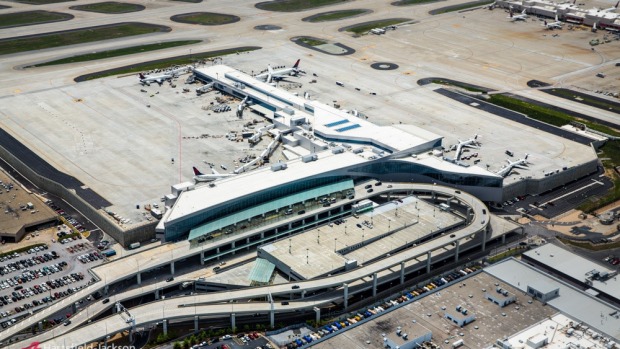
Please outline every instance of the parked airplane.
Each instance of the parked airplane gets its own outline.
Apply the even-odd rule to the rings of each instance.
[[[529,155],[530,154],[525,154],[525,158],[519,159],[513,162],[508,159],[506,159],[508,165],[506,165],[498,171],[496,173],[501,176],[504,177],[508,176],[512,170],[512,169],[517,168],[524,169],[528,169],[527,165],[528,163],[527,159]]]
[[[524,10],[518,15],[514,15],[511,8],[510,13],[510,15],[506,18],[510,18],[512,22],[513,21],[525,20],[529,17],[526,13],[526,9],[522,9]]]
[[[478,135],[476,134],[471,138],[464,141],[458,140],[460,142],[457,144],[452,146],[450,150],[456,149],[456,153],[454,157],[454,160],[459,160],[460,158],[461,153],[464,147],[472,148],[476,148],[476,149],[480,148],[479,143],[477,140]]]
[[[202,95],[200,94],[206,93],[213,87],[214,83],[215,82],[211,82],[211,83],[206,84],[198,88],[196,88],[196,91],[197,95]]]
[[[139,77],[141,85],[150,85],[151,82],[157,82],[161,86],[164,81],[172,79],[174,77],[178,77],[182,73],[189,71],[193,71],[193,66],[184,66],[176,69],[168,70],[158,75],[145,75],[139,72]]]
[[[268,72],[259,74],[254,77],[257,79],[262,80],[268,83],[272,82],[272,80],[280,80],[287,76],[296,76],[303,72],[299,67],[300,59],[298,59],[292,68],[286,68],[275,70],[273,70],[269,64],[268,67]]]
[[[605,9],[601,9],[600,12],[608,12],[615,11],[618,7],[620,3],[620,1],[618,1],[614,7],[612,7]]]
[[[199,171],[196,167],[192,167],[195,175],[193,178],[196,182],[208,182],[213,181],[224,178],[235,176],[235,174],[221,174],[216,171],[212,168],[212,174],[204,174]]]
[[[558,18],[557,13],[555,17],[555,22],[549,23],[546,21],[544,21],[544,26],[549,30],[558,29],[562,29],[563,22],[562,24],[562,22],[558,20]]]
[[[157,75],[148,75],[146,76],[141,73],[139,73],[139,80],[142,85],[144,85],[149,86],[151,82],[155,82],[157,83],[161,86],[164,81],[169,80],[173,78],[173,75],[168,73]]]

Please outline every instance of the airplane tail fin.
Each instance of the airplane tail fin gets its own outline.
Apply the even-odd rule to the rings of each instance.
[[[620,4],[620,1],[618,1],[614,7],[617,9]]]
[[[548,24],[546,20],[544,22],[544,26],[548,26],[546,25]]]
[[[294,65],[293,68],[296,69],[299,67],[300,59],[298,59]],[[616,6],[617,8],[617,5]]]
[[[529,155],[529,154],[526,153],[524,159],[527,160]]]
[[[521,14],[525,15],[526,13],[526,9],[524,8]]]
[[[139,73],[139,79],[145,79],[145,76],[141,73]]]
[[[195,167],[193,167],[193,171],[196,176],[201,175],[203,174]]]
[[[266,81],[267,83],[271,83],[272,82],[273,74],[273,70],[269,64],[268,67],[268,75]]]
[[[558,22],[559,21],[558,16],[556,13],[555,17],[555,21]]]

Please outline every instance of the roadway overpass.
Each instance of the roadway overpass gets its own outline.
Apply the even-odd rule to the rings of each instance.
[[[469,222],[462,229],[392,255],[376,262],[350,271],[323,278],[296,282],[301,288],[292,290],[290,284],[275,285],[161,300],[136,307],[129,310],[134,319],[134,326],[142,326],[173,319],[186,319],[193,316],[204,316],[259,313],[270,313],[272,320],[276,312],[289,312],[296,309],[312,309],[344,297],[344,293],[360,292],[362,288],[349,292],[348,285],[370,278],[374,294],[380,281],[380,274],[394,274],[389,269],[396,268],[402,276],[405,272],[405,263],[420,264],[430,270],[431,263],[437,260],[433,255],[442,259],[447,258],[444,254],[449,253],[457,259],[462,240],[478,236],[479,242],[469,244],[468,249],[480,246],[485,250],[487,241],[498,236],[491,235],[488,229],[491,219],[484,204],[473,196],[451,188],[426,184],[411,184],[393,183],[391,188],[375,186],[376,194],[387,195],[405,191],[409,194],[420,193],[446,198],[454,198],[471,208]],[[51,306],[0,333],[3,341],[22,329],[27,328],[50,316],[55,311],[123,279],[132,278],[146,271],[172,264],[177,261],[199,254],[204,257],[204,249],[190,248],[188,241],[175,244],[168,244],[111,262],[93,269],[103,282],[94,284]],[[13,344],[8,348],[22,348],[33,340],[52,345],[69,345],[74,346],[102,339],[108,334],[130,329],[133,325],[117,314],[76,329],[82,323],[115,303],[142,294],[157,291],[163,287],[161,283],[138,288],[120,295],[110,297],[110,303],[103,305],[100,301],[76,314],[70,326],[59,326],[26,342]],[[268,302],[242,303],[225,303],[231,300],[258,299],[276,296],[300,295],[328,288],[339,288],[343,294],[337,297],[295,301],[286,306]],[[221,244],[238,236],[216,241]],[[367,192],[358,190],[358,199]]]

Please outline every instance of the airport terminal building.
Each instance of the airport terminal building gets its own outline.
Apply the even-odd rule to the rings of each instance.
[[[249,164],[236,168],[234,176],[221,179],[208,185],[195,186],[191,183],[179,185],[166,198],[167,211],[156,228],[157,235],[170,242],[186,238],[199,239],[217,231],[225,233],[232,227],[246,226],[257,217],[265,217],[298,204],[336,195],[339,199],[347,199],[357,183],[373,179],[389,182],[416,183],[432,183],[456,188],[471,193],[484,202],[500,202],[516,195],[524,195],[529,188],[540,187],[540,192],[550,189],[545,183],[561,185],[596,171],[596,159],[545,178],[509,182],[510,193],[506,194],[505,178],[484,168],[446,160],[443,154],[442,137],[413,125],[400,125],[379,126],[367,121],[362,115],[337,109],[319,102],[300,97],[227,66],[217,65],[193,70],[195,78],[205,83],[212,83],[215,89],[243,100],[238,110],[239,116],[246,107],[271,121],[270,127],[258,130],[254,137],[270,136],[273,140],[261,156],[270,153],[278,142],[283,146],[283,155],[292,160],[273,164],[245,173]],[[340,213],[349,210],[355,199],[339,207]]]
[[[170,207],[156,229],[166,240],[195,239],[221,229],[251,221],[256,217],[264,217],[271,212],[277,212],[293,205],[322,197],[335,195],[346,200],[356,184],[373,178],[382,181],[432,183],[454,187],[471,193],[484,201],[498,201],[502,199],[502,177],[476,166],[465,167],[442,160],[441,143],[443,137],[411,125],[378,126],[360,117],[315,101],[306,100],[226,66],[214,66],[195,70],[196,77],[203,82],[213,82],[216,89],[248,101],[249,107],[272,121],[275,127],[268,131],[270,136],[281,141],[285,150],[300,156],[285,163],[277,163],[246,173],[237,169],[236,176],[222,179],[205,186],[186,185],[169,197],[166,205]],[[349,210],[355,199],[341,206],[340,210]]]

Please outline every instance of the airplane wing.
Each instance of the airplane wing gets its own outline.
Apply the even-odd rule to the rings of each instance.
[[[522,165],[513,165],[514,168],[525,169],[530,169],[526,166]]]
[[[219,175],[220,173],[219,172],[214,169],[216,168],[211,168],[212,174]]]

